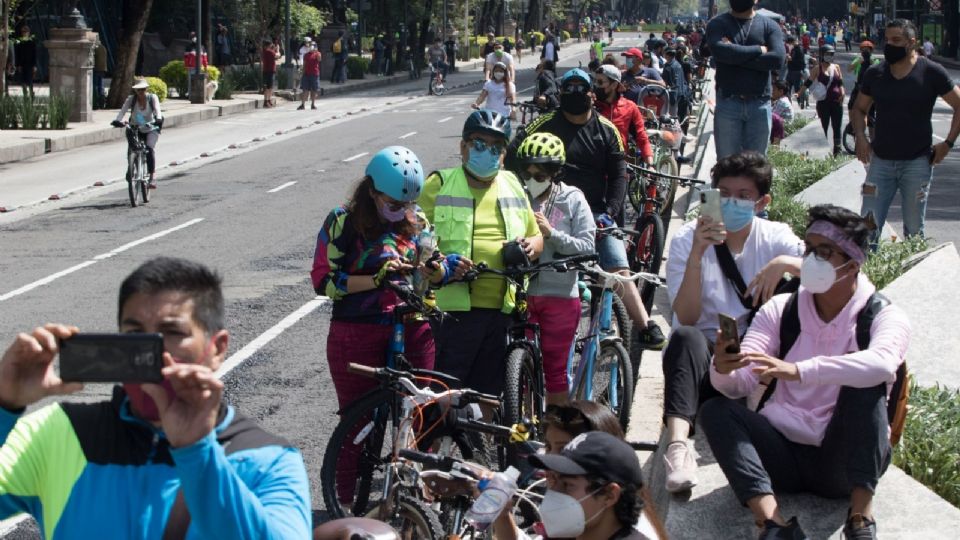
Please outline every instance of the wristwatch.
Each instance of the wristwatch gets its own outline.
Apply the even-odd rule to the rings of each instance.
[[[948,139],[944,139],[943,143],[944,142],[951,150],[953,148],[955,144],[954,141],[952,141]]]

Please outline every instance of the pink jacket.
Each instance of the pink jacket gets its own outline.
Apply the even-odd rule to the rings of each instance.
[[[788,439],[796,443],[819,446],[830,421],[842,386],[865,388],[885,382],[890,386],[895,379],[895,374],[907,351],[911,328],[906,315],[897,305],[890,305],[881,311],[872,323],[870,348],[859,352],[855,336],[856,318],[876,288],[864,275],[859,274],[857,290],[848,304],[830,323],[823,322],[816,311],[812,294],[801,287],[798,303],[801,333],[784,360],[797,364],[801,381],[791,382],[780,380],[774,393],[760,412]],[[743,340],[741,349],[746,352],[761,352],[774,357],[779,355],[779,329],[781,316],[789,296],[780,294],[764,305],[757,314]],[[736,399],[751,394],[760,382],[748,366],[723,375],[711,368],[710,376],[713,386],[728,397]]]

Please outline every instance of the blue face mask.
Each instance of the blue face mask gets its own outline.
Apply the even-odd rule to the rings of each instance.
[[[476,177],[480,179],[486,179],[494,177],[500,171],[500,159],[501,153],[495,149],[492,152],[485,144],[476,144],[483,141],[474,141],[469,150],[469,159],[465,166],[468,171]],[[478,148],[478,146],[483,146],[483,148]]]
[[[750,224],[755,214],[755,202],[731,197],[723,197],[721,200],[721,208],[724,225],[727,231],[736,232],[741,230]]]

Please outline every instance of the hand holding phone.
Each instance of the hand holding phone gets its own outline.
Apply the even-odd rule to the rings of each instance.
[[[60,341],[60,376],[64,381],[83,382],[157,383],[163,380],[163,338],[161,334],[130,333],[118,334],[77,334]]]
[[[740,352],[739,336],[738,327],[736,319],[726,314],[718,314],[719,325],[722,336],[722,342],[724,351],[731,354],[735,354]],[[718,348],[722,345],[719,341],[717,344]]]
[[[52,365],[58,350],[58,340],[67,338],[79,332],[76,327],[59,324],[47,324],[28,333],[20,333],[0,359],[0,406],[11,411],[19,410],[49,396],[69,394],[81,390],[83,385],[76,383],[64,383],[54,372]]]

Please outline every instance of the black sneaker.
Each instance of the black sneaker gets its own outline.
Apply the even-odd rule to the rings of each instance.
[[[301,105],[297,107],[297,110],[303,110],[305,109],[305,105],[303,102]]]
[[[842,536],[844,539],[857,540],[876,540],[876,521],[865,517],[861,514],[854,514],[848,518],[842,531]]]
[[[680,156],[676,158],[676,162],[681,165],[686,164],[688,164],[693,162],[693,158],[686,156]]]
[[[641,348],[652,350],[660,350],[664,348],[667,342],[667,341],[660,328],[653,320],[647,322],[648,323],[646,328],[642,329],[638,332],[638,341]]]
[[[796,517],[793,517],[788,521],[786,526],[782,526],[771,520],[766,520],[759,536],[759,540],[806,540],[807,537],[800,527]]]

